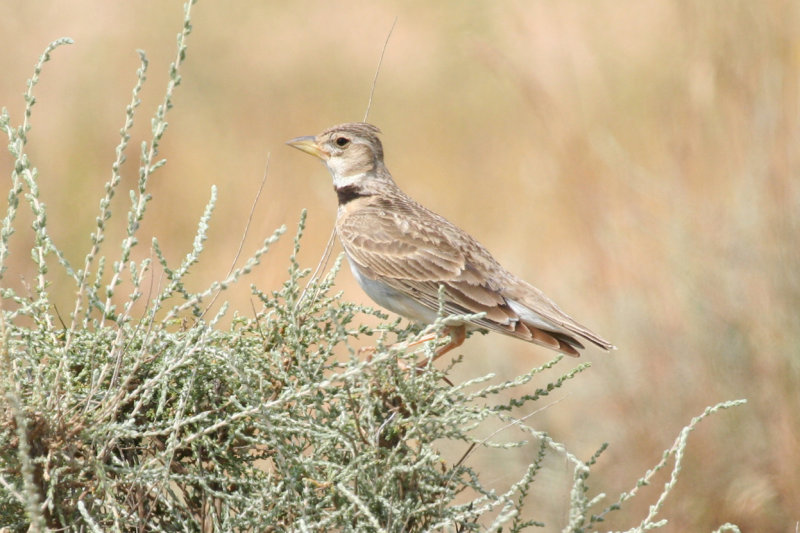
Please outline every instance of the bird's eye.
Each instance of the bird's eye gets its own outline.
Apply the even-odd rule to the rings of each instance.
[[[349,139],[345,137],[338,137],[335,141],[335,142],[338,147],[342,147],[342,148],[346,146],[350,143]]]

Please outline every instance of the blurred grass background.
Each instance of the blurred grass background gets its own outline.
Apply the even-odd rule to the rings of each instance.
[[[199,287],[227,273],[270,153],[269,178],[245,247],[250,250],[279,224],[295,225],[302,207],[310,209],[301,261],[316,266],[333,223],[336,207],[327,172],[319,164],[283,145],[287,138],[316,133],[335,123],[362,120],[381,47],[396,15],[398,22],[386,53],[369,120],[383,129],[387,165],[405,191],[475,235],[510,269],[540,287],[570,313],[614,342],[620,349],[609,355],[590,350],[583,357],[594,365],[531,422],[587,459],[604,440],[612,443],[589,481],[615,498],[656,461],[689,419],[717,401],[748,397],[748,405],[713,417],[692,435],[682,477],[665,509],[670,531],[708,531],[730,520],[746,531],[791,531],[800,516],[800,29],[800,3],[780,0],[632,1],[448,2],[225,3],[203,1],[195,8],[187,61],[161,153],[169,162],[152,181],[153,200],[143,234],[157,236],[168,256],[177,262],[187,250],[212,183],[221,189],[205,257],[194,279]],[[46,43],[66,35],[76,44],[57,50],[37,86],[30,145],[55,239],[74,263],[85,254],[138,66],[137,48],[145,50],[151,62],[122,189],[134,188],[138,148],[163,90],[182,15],[179,3],[150,0],[135,2],[5,0],[0,6],[0,102],[21,122],[24,84]],[[467,361],[455,379],[465,379],[492,371],[507,377],[544,362],[551,353],[493,334],[474,338],[461,349]],[[268,256],[253,279],[265,291],[284,281],[290,238]],[[555,464],[552,485],[532,496],[558,524],[563,481]],[[16,261],[5,279],[23,284],[31,267],[23,251],[33,235],[20,232],[12,238]],[[607,527],[632,527],[624,517],[643,516],[661,487],[649,488]],[[338,282],[351,300],[367,301],[346,271]],[[229,297],[246,314],[250,297],[244,285]],[[129,204],[124,194],[115,200],[118,217]],[[124,231],[120,219],[109,233],[109,243]],[[518,465],[492,465],[498,478]],[[53,286],[69,303],[73,288]],[[7,176],[12,162],[4,150],[0,160]],[[143,242],[138,254],[149,255],[149,243]]]

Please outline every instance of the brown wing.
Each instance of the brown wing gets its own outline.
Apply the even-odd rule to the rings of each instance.
[[[445,289],[444,311],[448,314],[486,313],[485,317],[472,321],[475,325],[527,340],[572,355],[578,355],[576,348],[584,347],[566,331],[546,331],[523,320],[510,306],[503,289],[520,281],[503,269],[484,247],[467,234],[442,217],[426,209],[410,199],[396,198],[370,199],[342,216],[336,225],[339,237],[351,260],[358,264],[364,274],[412,296],[422,304],[434,310],[439,308],[438,288],[442,284]],[[561,329],[554,325],[553,330]]]

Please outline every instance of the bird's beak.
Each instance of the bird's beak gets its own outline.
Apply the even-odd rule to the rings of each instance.
[[[302,151],[317,157],[324,161],[330,159],[330,154],[326,151],[322,149],[316,141],[314,136],[304,136],[289,140],[285,143]]]

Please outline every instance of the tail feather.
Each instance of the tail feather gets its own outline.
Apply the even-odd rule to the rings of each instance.
[[[606,351],[615,349],[615,346],[576,321],[565,313],[539,291],[531,286],[531,290],[537,291],[538,300],[521,302],[511,299],[507,300],[510,307],[518,316],[520,321],[524,322],[528,329],[537,329],[542,330],[561,343],[570,346],[563,352],[577,355],[577,349],[585,349],[579,338],[588,341]]]
[[[545,331],[534,326],[521,321],[519,321],[516,334],[529,341],[571,356],[577,357],[580,355],[577,349],[582,349],[583,345],[575,339],[563,334],[549,331]],[[524,334],[527,332],[529,336]]]

